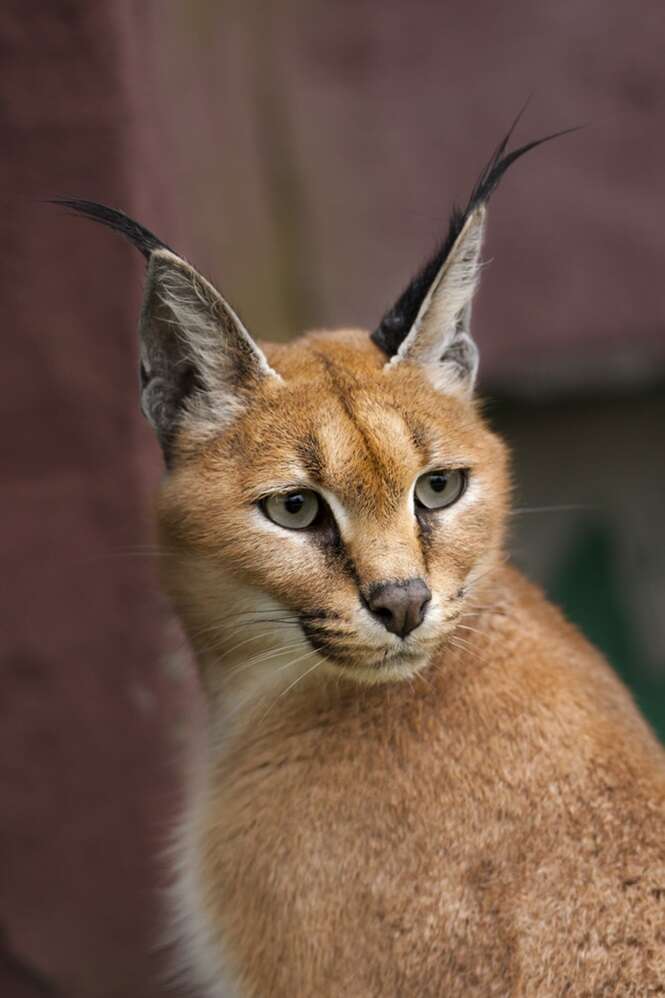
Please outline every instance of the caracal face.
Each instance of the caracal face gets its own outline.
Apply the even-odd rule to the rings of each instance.
[[[474,403],[464,396],[442,395],[415,364],[389,365],[365,332],[314,334],[287,346],[264,345],[268,361],[280,379],[265,379],[253,389],[251,407],[239,413],[219,436],[201,445],[183,439],[182,454],[164,484],[160,505],[162,543],[171,557],[164,558],[166,583],[183,615],[196,649],[208,658],[211,671],[236,667],[238,657],[298,676],[311,669],[368,682],[405,678],[422,669],[471,603],[475,585],[494,563],[500,550],[507,495],[505,447],[485,426]],[[387,588],[398,608],[379,605]],[[293,513],[279,505],[296,496]],[[404,588],[415,592],[405,612]],[[445,503],[439,508],[427,508],[432,501]],[[431,485],[444,491],[441,501]]]
[[[505,451],[481,420],[473,396],[479,357],[470,326],[472,303],[479,279],[488,199],[513,161],[551,136],[506,152],[511,128],[474,186],[465,210],[453,210],[445,240],[373,330],[310,334],[285,345],[257,343],[229,302],[204,276],[142,225],[113,209],[87,201],[63,200],[65,206],[125,234],[143,254],[149,267],[139,328],[141,405],[162,447],[167,467],[159,508],[163,580],[192,642],[208,690],[242,666],[264,676],[282,672],[289,683],[311,671],[373,682],[410,677],[428,664],[433,652],[468,609],[476,585],[500,556],[507,488]]]

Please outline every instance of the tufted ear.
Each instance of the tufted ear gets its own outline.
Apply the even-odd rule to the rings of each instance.
[[[423,366],[434,386],[442,392],[471,394],[475,383],[478,365],[478,350],[470,334],[471,307],[479,276],[481,247],[484,230],[486,209],[482,204],[468,216],[460,233],[430,286],[425,296],[411,328],[390,362],[391,366],[407,361]]]
[[[148,264],[144,301],[139,325],[141,404],[144,413],[153,425],[169,465],[177,430],[184,426],[202,438],[219,432],[249,400],[252,390],[262,378],[279,379],[233,309],[204,277],[150,232],[120,212],[92,202],[64,200],[55,202],[123,233],[143,254]]]
[[[475,186],[464,210],[453,210],[447,235],[439,249],[407,287],[391,310],[384,317],[371,338],[390,358],[390,367],[406,362],[422,365],[435,386],[445,392],[469,395],[473,391],[478,365],[478,351],[470,332],[471,307],[481,268],[480,255],[484,231],[487,202],[510,165],[525,153],[541,144],[575,129],[568,129],[528,143],[508,153],[506,149],[519,116],[499,146]]]
[[[249,400],[252,391],[260,380],[267,377],[279,379],[235,312],[210,283],[186,262],[168,250],[159,249],[152,253],[149,261],[145,295],[139,328],[140,342],[141,403],[144,413],[154,427],[167,456],[175,432],[183,423],[202,436],[219,432]]]

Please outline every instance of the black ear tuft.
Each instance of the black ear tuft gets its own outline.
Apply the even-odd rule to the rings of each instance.
[[[130,241],[143,255],[147,261],[155,250],[164,249],[174,252],[151,232],[122,212],[102,204],[86,200],[63,198],[51,199],[48,203],[59,205],[74,213],[88,218],[106,226],[118,232]]]
[[[463,210],[454,206],[451,214],[448,232],[443,242],[432,257],[406,288],[396,303],[384,316],[371,338],[388,356],[394,355],[411,329],[429,289],[451,251],[467,220],[474,210],[481,205],[486,204],[507,170],[515,161],[532,149],[555,138],[577,130],[576,127],[563,130],[530,142],[506,154],[506,148],[524,109],[518,115],[481,174],[472,191],[467,204]]]

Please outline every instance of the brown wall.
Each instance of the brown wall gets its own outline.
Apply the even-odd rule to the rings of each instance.
[[[164,993],[157,980],[161,962],[154,953],[159,853],[163,850],[177,795],[175,753],[191,687],[187,673],[164,667],[162,619],[149,558],[125,556],[149,541],[149,499],[159,472],[159,459],[136,405],[135,329],[141,282],[140,262],[120,244],[37,201],[71,191],[125,205],[140,214],[147,207],[142,178],[154,168],[141,137],[140,109],[134,95],[144,87],[144,69],[135,53],[137,21],[134,5],[51,5],[6,4],[0,17],[3,77],[1,185],[3,208],[0,218],[3,264],[0,273],[4,339],[2,409],[2,663],[0,675],[0,930],[9,962],[0,972],[2,998],[41,994],[38,979],[62,996],[150,996]]]
[[[665,368],[665,286],[661,278],[665,247],[661,211],[665,165],[665,14],[658,0],[635,5],[627,1],[437,3],[430,0],[359,0],[354,4],[311,0],[277,2],[164,4],[151,33],[153,58],[162,99],[157,110],[167,154],[179,181],[176,209],[186,250],[213,272],[259,336],[287,336],[309,324],[373,324],[443,233],[451,201],[463,199],[517,110],[532,95],[515,142],[574,125],[586,127],[534,152],[515,167],[492,204],[485,275],[475,319],[486,383],[527,390],[552,382],[585,386],[591,381],[640,382]]]

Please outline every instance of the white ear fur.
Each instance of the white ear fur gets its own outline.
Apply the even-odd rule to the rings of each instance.
[[[477,287],[480,271],[480,254],[485,224],[486,208],[481,205],[472,212],[428,291],[412,327],[387,367],[407,361],[424,367],[434,386],[443,392],[470,395],[474,387],[478,364],[478,350],[469,333],[472,300]]]
[[[185,421],[203,433],[219,432],[238,411],[252,386],[265,377],[281,378],[269,365],[264,354],[254,342],[235,312],[210,283],[184,260],[167,250],[160,249],[151,254],[140,326],[141,351],[142,407],[166,450],[175,429]]]

